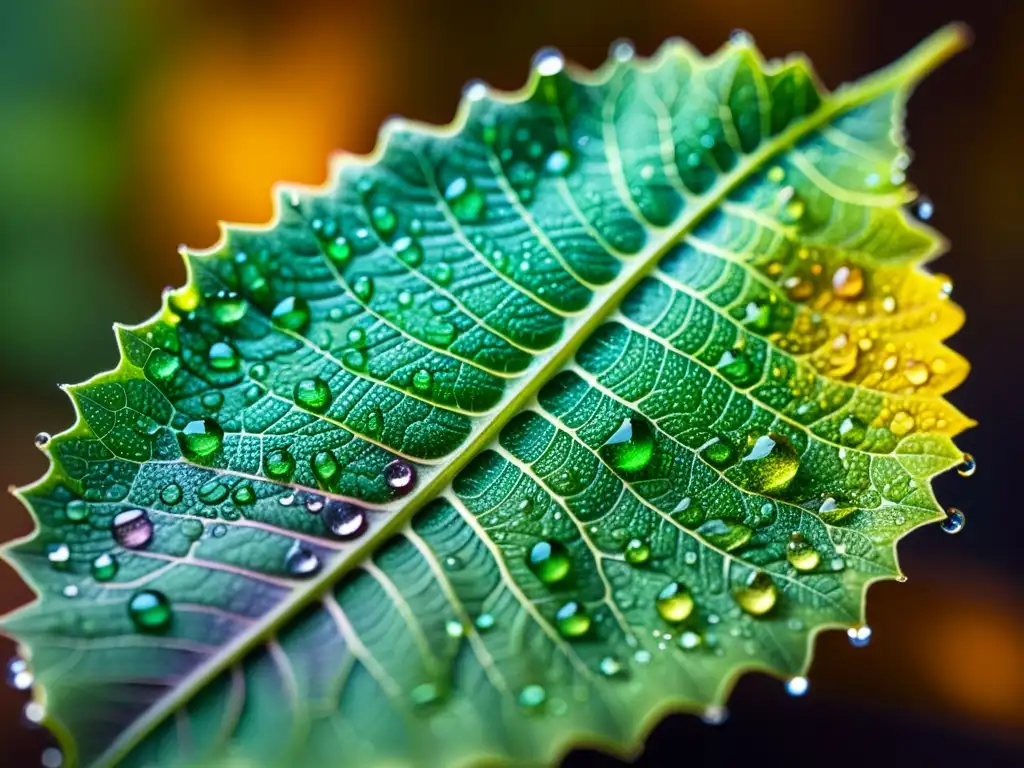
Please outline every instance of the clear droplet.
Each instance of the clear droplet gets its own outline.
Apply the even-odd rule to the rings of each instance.
[[[34,442],[37,447],[41,449],[46,447],[50,441],[52,437],[48,433],[44,432],[40,432],[34,437]]]
[[[224,430],[217,421],[207,418],[193,421],[187,424],[178,436],[180,448],[187,459],[202,459],[210,456],[221,448],[224,436]]]
[[[951,506],[947,511],[946,519],[941,524],[942,530],[947,533],[952,534],[957,534],[962,530],[966,522],[966,515],[960,510]]]
[[[371,276],[364,275],[359,275],[352,284],[352,290],[355,296],[363,303],[368,303],[372,298],[374,291],[374,282]]]
[[[135,593],[132,597],[128,606],[129,615],[138,630],[144,632],[161,632],[169,626],[173,616],[171,602],[163,593],[153,590],[145,590]]]
[[[599,450],[601,457],[617,472],[628,474],[639,472],[647,466],[651,459],[654,449],[654,436],[651,427],[645,420],[633,417],[625,419]]]
[[[787,693],[792,696],[797,697],[803,696],[807,691],[809,687],[809,682],[807,678],[802,676],[796,676],[788,680],[785,685]]]
[[[860,625],[862,626],[848,628],[847,634],[850,644],[855,647],[863,647],[869,644],[872,633],[871,627],[867,625]]]
[[[820,555],[814,547],[798,532],[793,532],[787,547],[787,559],[792,566],[799,571],[806,572],[814,570],[820,563]]]
[[[679,641],[680,647],[685,650],[692,650],[700,647],[703,643],[703,639],[701,635],[693,631],[685,631],[680,634]]]
[[[330,500],[324,507],[321,516],[329,534],[334,538],[345,541],[357,538],[364,532],[368,526],[367,516],[363,509],[350,503],[334,500]]]
[[[332,397],[331,388],[325,380],[319,377],[313,377],[302,380],[295,385],[294,392],[294,399],[299,406],[315,413],[322,413],[327,410],[331,403]]]
[[[521,691],[518,699],[521,706],[530,710],[538,710],[543,706],[547,699],[547,692],[542,686],[534,684],[525,686]]]
[[[72,522],[82,522],[88,519],[90,515],[90,507],[88,503],[81,499],[74,499],[68,503],[65,512],[67,519]]]
[[[462,222],[472,222],[480,219],[484,208],[484,197],[466,177],[459,176],[451,181],[445,189],[444,196],[454,216]]]
[[[282,481],[290,480],[294,472],[296,464],[294,457],[287,449],[280,448],[269,451],[264,458],[264,469],[267,476],[273,480]]]
[[[969,453],[963,453],[961,464],[957,468],[958,474],[964,477],[970,477],[975,473],[977,465],[973,455]]]
[[[748,613],[755,616],[760,616],[766,614],[775,606],[777,599],[777,589],[770,575],[763,571],[753,571],[747,581],[746,585],[734,591],[734,598],[741,608]]]
[[[532,572],[544,583],[549,585],[557,583],[565,579],[571,571],[571,560],[568,550],[561,542],[546,540],[536,543],[531,549],[528,556],[528,564]]]
[[[662,619],[670,623],[680,623],[690,616],[694,607],[694,601],[692,595],[686,586],[677,582],[671,582],[659,592],[655,601],[656,610]]]
[[[465,628],[461,622],[454,619],[446,621],[445,628],[446,633],[449,637],[456,638],[461,638],[465,633]]]
[[[253,503],[256,499],[254,490],[248,482],[243,482],[234,488],[232,495],[232,499],[235,504],[241,506],[247,506]]]
[[[590,629],[592,621],[584,606],[575,601],[570,601],[561,606],[556,613],[556,625],[560,634],[567,638],[574,638],[582,636]]]
[[[565,175],[571,169],[573,158],[571,152],[565,149],[556,149],[549,155],[545,161],[545,170],[549,173],[560,176]]]
[[[415,484],[416,478],[416,472],[413,466],[409,463],[401,459],[396,459],[387,465],[384,469],[384,477],[388,485],[396,495],[403,495],[411,491]]]
[[[651,551],[649,544],[645,541],[638,538],[633,538],[627,543],[624,552],[625,560],[632,565],[641,565],[645,563],[650,559]]]
[[[208,360],[212,368],[221,371],[227,371],[236,369],[239,364],[239,358],[237,352],[229,343],[221,341],[213,344],[210,348],[208,354]]]
[[[308,576],[316,573],[320,569],[321,565],[319,558],[315,553],[296,540],[285,555],[285,571],[294,576]]]
[[[96,581],[103,582],[111,580],[116,574],[118,570],[119,564],[115,556],[109,553],[105,553],[94,558],[91,564],[91,574]]]
[[[171,506],[178,504],[181,500],[182,496],[182,488],[176,483],[170,483],[162,489],[160,496],[161,501],[165,504]]]
[[[307,327],[311,316],[309,303],[305,299],[298,297],[287,297],[279,302],[271,312],[271,319],[277,327],[291,332],[300,333]]]
[[[111,528],[114,539],[122,546],[129,549],[138,549],[147,546],[153,537],[154,527],[146,511],[141,509],[130,509],[119,513],[112,519]]]

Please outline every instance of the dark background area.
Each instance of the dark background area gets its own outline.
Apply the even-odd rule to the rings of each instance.
[[[0,484],[27,484],[45,472],[46,459],[31,446],[36,431],[60,432],[73,422],[72,408],[55,384],[82,380],[117,361],[111,322],[139,322],[157,310],[160,290],[185,279],[176,244],[203,247],[218,239],[217,220],[264,222],[271,214],[269,187],[277,179],[320,184],[332,149],[369,152],[382,119],[395,113],[439,124],[452,119],[462,84],[475,76],[507,90],[523,84],[533,51],[552,44],[583,65],[597,66],[614,38],[630,37],[641,54],[651,54],[665,37],[681,35],[709,54],[738,26],[750,31],[767,57],[804,50],[830,88],[886,64],[945,22],[964,19],[974,29],[975,45],[929,78],[911,100],[908,124],[915,157],[908,178],[935,202],[934,223],[954,244],[934,269],[951,275],[969,322],[950,344],[973,362],[973,374],[949,399],[981,424],[957,440],[980,461],[975,477],[944,476],[936,484],[940,501],[963,509],[970,519],[962,535],[950,538],[933,525],[901,544],[901,561],[909,581],[873,587],[869,602],[871,646],[855,650],[838,631],[820,637],[807,696],[794,700],[776,680],[754,675],[738,684],[727,724],[709,727],[695,717],[671,716],[654,729],[639,765],[768,763],[791,766],[999,765],[1024,763],[1024,510],[1018,487],[1024,431],[1021,415],[1022,287],[1024,283],[1024,154],[1020,147],[1024,102],[1024,3],[1017,0],[673,0],[518,0],[349,3],[36,0],[4,3],[0,34]],[[0,691],[0,728],[5,766],[37,766],[48,736],[22,720],[26,693]],[[32,523],[16,499],[0,497],[0,540],[27,534]],[[32,597],[8,565],[0,563],[0,613]],[[621,764],[597,753],[574,751],[568,766]],[[4,639],[0,658],[14,653]]]

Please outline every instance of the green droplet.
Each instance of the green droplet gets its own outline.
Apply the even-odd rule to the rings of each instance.
[[[469,180],[464,177],[458,177],[449,183],[444,192],[444,196],[449,205],[454,216],[461,221],[472,222],[480,219],[484,208],[484,199],[482,195]]]
[[[236,350],[229,344],[223,341],[214,343],[210,348],[208,354],[208,359],[212,368],[223,371],[236,369],[239,363],[239,359]]]
[[[297,404],[306,409],[318,413],[325,412],[331,403],[332,395],[330,387],[326,381],[319,377],[315,377],[301,380],[294,388],[294,397]]]
[[[444,287],[449,285],[453,278],[453,269],[447,264],[441,264],[436,267],[434,274],[434,280],[439,286]]]
[[[760,616],[769,612],[777,602],[777,589],[770,575],[763,571],[754,571],[748,579],[746,585],[734,591],[734,599],[744,611],[755,616]]]
[[[66,508],[65,513],[68,520],[72,522],[81,522],[86,520],[90,514],[90,507],[86,501],[80,499],[76,499],[69,502]]]
[[[246,506],[255,502],[255,493],[251,485],[247,482],[244,482],[235,487],[232,493],[232,499],[235,504],[241,506]]]
[[[181,530],[184,536],[191,541],[195,541],[201,538],[204,530],[204,525],[202,521],[194,518],[189,518],[182,521],[181,526]]]
[[[394,211],[386,205],[377,205],[371,211],[371,218],[373,225],[377,231],[386,236],[393,232],[397,224],[397,217]]]
[[[641,565],[645,563],[650,559],[651,551],[649,544],[641,539],[635,538],[628,542],[625,548],[624,555],[627,562],[632,565]]]
[[[374,408],[367,416],[366,428],[368,436],[374,437],[378,437],[381,433],[384,423],[384,418],[382,413],[379,408]]]
[[[454,341],[457,335],[457,330],[454,325],[448,322],[444,321],[431,320],[426,326],[424,332],[424,340],[433,345],[442,346],[448,346]]]
[[[269,367],[263,363],[256,363],[249,368],[249,377],[256,381],[263,381],[269,375]]]
[[[622,672],[623,668],[622,664],[619,660],[612,656],[606,656],[601,661],[599,665],[600,672],[607,677],[612,677],[618,675]]]
[[[715,368],[731,383],[737,386],[745,386],[751,384],[756,373],[755,367],[746,353],[738,349],[724,352]]]
[[[355,279],[351,287],[354,294],[361,302],[366,303],[370,301],[373,295],[374,289],[374,283],[372,277],[365,275],[361,275]]]
[[[530,710],[538,710],[543,706],[547,699],[547,692],[541,685],[532,684],[524,687],[521,691],[518,699],[521,706]]]
[[[145,632],[159,632],[165,630],[169,625],[173,615],[170,601],[163,593],[153,590],[145,590],[133,594],[128,607],[130,617],[138,630]]]
[[[301,333],[307,326],[310,320],[310,305],[305,299],[297,297],[289,297],[280,301],[274,308],[271,313],[272,322],[279,328],[297,333]]]
[[[204,504],[211,505],[218,504],[226,499],[229,492],[227,488],[215,479],[204,484],[198,489],[197,496]]]
[[[432,378],[431,373],[424,369],[420,369],[414,376],[412,381],[414,388],[422,392],[429,390],[432,383]]]
[[[397,297],[397,304],[402,309],[409,309],[413,304],[413,296],[411,292],[407,290],[402,290]]]
[[[865,439],[867,432],[866,425],[856,417],[851,415],[846,417],[840,424],[839,429],[840,440],[843,444],[851,446],[858,445]]]
[[[493,628],[496,622],[495,617],[489,613],[479,614],[474,622],[476,628],[481,631],[487,631]]]
[[[644,469],[648,464],[653,454],[654,444],[654,437],[650,426],[645,420],[635,417],[624,420],[615,433],[611,435],[599,451],[602,458],[616,471],[622,473],[635,473]]]
[[[735,470],[740,477],[740,484],[751,491],[762,494],[777,493],[787,487],[795,477],[799,468],[799,456],[790,441],[784,436],[774,433],[758,437],[752,442],[749,453],[743,457],[741,464]]]
[[[684,585],[677,582],[671,582],[657,596],[655,603],[656,610],[662,619],[670,623],[680,623],[690,616],[694,607],[694,600],[688,588]]]
[[[345,237],[339,236],[328,243],[326,250],[329,257],[335,262],[340,265],[344,265],[349,259],[352,253],[351,245]]]
[[[339,476],[340,466],[332,452],[326,450],[317,452],[314,456],[311,463],[311,467],[315,476],[325,485],[329,485]]]
[[[702,454],[707,461],[714,466],[720,468],[725,466],[733,460],[734,454],[732,447],[727,443],[719,439],[717,439],[704,447]]]
[[[697,528],[696,532],[713,546],[728,552],[736,549],[747,543],[753,535],[752,528],[742,524],[720,519],[710,519]]]
[[[238,273],[241,284],[247,294],[254,300],[262,303],[268,299],[270,291],[269,286],[264,276],[260,271],[258,266],[252,263],[243,263],[238,266]]]
[[[772,329],[773,314],[772,305],[768,302],[751,302],[747,304],[742,319],[746,326],[760,333],[766,333]]]
[[[163,503],[167,505],[174,505],[180,502],[182,495],[182,489],[177,483],[171,483],[163,488],[160,495],[160,498]]]
[[[401,237],[394,242],[393,248],[401,261],[411,267],[417,267],[423,262],[423,252],[421,247],[418,242],[409,237]]]
[[[774,166],[768,170],[767,175],[768,180],[777,184],[782,182],[785,177],[785,172],[783,168],[779,166]]]
[[[178,436],[181,449],[186,458],[193,459],[199,459],[208,457],[220,449],[223,442],[224,433],[223,428],[214,420],[208,418],[189,422]]]
[[[271,450],[264,458],[264,469],[268,477],[275,480],[282,481],[290,480],[295,469],[295,460],[291,453],[285,448]]]
[[[215,323],[222,326],[232,325],[238,322],[245,316],[248,306],[243,298],[234,293],[221,293],[209,300],[209,305],[212,318]]]
[[[365,344],[366,334],[363,328],[355,327],[350,329],[346,335],[346,338],[349,345],[355,348],[362,348]]]
[[[368,363],[368,359],[367,355],[363,350],[357,349],[350,349],[345,352],[342,358],[344,365],[349,368],[358,372],[362,372],[366,370]]]
[[[180,368],[181,362],[179,358],[161,349],[154,349],[151,353],[146,365],[146,372],[151,379],[160,382],[165,382],[170,380]]]
[[[575,601],[571,601],[561,606],[556,613],[555,619],[559,633],[565,638],[575,638],[584,635],[591,627],[591,619],[584,606]]]
[[[113,555],[105,553],[98,556],[91,562],[91,571],[93,578],[97,581],[103,582],[108,581],[116,575],[119,565],[117,560]]]
[[[516,509],[520,514],[526,515],[530,513],[534,506],[533,499],[526,497],[517,502]]]
[[[820,555],[814,547],[798,532],[793,532],[787,547],[787,559],[792,566],[799,571],[805,572],[814,570],[820,563]]]
[[[545,584],[554,584],[560,582],[569,575],[571,568],[571,560],[567,548],[561,543],[557,541],[540,541],[532,547],[528,557],[528,565],[535,575]]]
[[[223,394],[218,391],[212,391],[203,394],[201,398],[202,405],[208,410],[213,411],[219,409],[223,403]]]

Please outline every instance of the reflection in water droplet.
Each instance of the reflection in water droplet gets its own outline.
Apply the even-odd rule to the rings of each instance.
[[[301,380],[294,386],[294,401],[300,406],[312,412],[319,413],[326,411],[330,404],[332,395],[330,387],[326,381],[318,376]]]
[[[268,477],[274,480],[281,481],[285,481],[290,479],[295,469],[295,459],[287,449],[280,448],[269,451],[264,459],[264,469]]]
[[[556,613],[555,619],[559,633],[565,638],[575,638],[584,635],[591,627],[591,619],[584,606],[575,601],[571,601],[561,606]]]
[[[416,472],[413,466],[404,460],[400,459],[396,459],[387,465],[384,469],[384,474],[385,480],[390,488],[394,491],[395,495],[403,495],[411,491],[415,484],[416,478]]]
[[[962,462],[957,468],[958,474],[964,477],[970,477],[975,473],[977,465],[973,455],[969,453],[964,453],[962,457]]]
[[[330,536],[343,541],[355,539],[365,532],[368,525],[368,520],[364,509],[344,501],[331,500],[327,502],[321,514],[322,519]]]
[[[95,557],[91,564],[91,573],[94,579],[101,582],[109,581],[116,575],[119,565],[117,559],[111,554],[105,553]]]
[[[153,590],[144,590],[134,594],[129,602],[128,609],[130,617],[137,628],[144,632],[159,632],[166,629],[170,624],[173,614],[170,601],[163,593]]]
[[[798,532],[793,532],[787,547],[787,559],[792,566],[799,571],[805,572],[814,570],[820,563],[820,556],[816,549]]]
[[[122,546],[129,549],[138,549],[146,546],[152,539],[154,528],[147,512],[141,509],[132,509],[123,511],[114,517],[111,525],[112,533],[116,541]]]
[[[871,627],[867,625],[863,625],[858,627],[852,627],[848,628],[847,633],[850,644],[855,647],[863,647],[869,644],[872,633]]]
[[[649,560],[651,552],[649,544],[641,539],[635,538],[628,542],[625,548],[624,555],[627,562],[632,565],[641,565],[645,563]]]
[[[643,470],[648,464],[653,454],[654,436],[650,426],[645,420],[635,417],[624,419],[619,427],[598,450],[601,456],[616,472],[633,473]]]
[[[51,437],[48,433],[44,432],[39,432],[34,439],[35,445],[39,448],[43,448],[51,441]]]
[[[207,418],[189,422],[178,435],[179,444],[185,457],[194,460],[208,457],[220,449],[223,442],[224,432],[219,423],[212,419]]]
[[[567,548],[561,543],[557,541],[540,541],[532,547],[528,556],[528,565],[535,575],[545,584],[552,584],[560,582],[569,575],[571,568],[571,560]]]
[[[770,575],[763,571],[756,571],[751,573],[746,585],[734,591],[733,595],[736,601],[743,610],[752,615],[759,616],[766,614],[775,606],[777,599],[777,589]]]
[[[34,676],[26,661],[20,657],[16,656],[8,662],[6,677],[9,686],[17,690],[25,691],[31,688],[34,682]]]
[[[308,576],[316,573],[321,567],[320,559],[316,554],[296,540],[285,555],[285,571],[294,576]]]
[[[419,243],[411,237],[401,237],[394,242],[393,249],[401,261],[407,265],[414,268],[419,266],[423,261],[423,251]]]
[[[271,312],[271,319],[278,328],[300,334],[306,327],[310,320],[310,309],[309,304],[305,299],[297,297],[287,297],[279,302]]]
[[[796,697],[803,696],[807,691],[810,683],[806,677],[798,676],[789,679],[785,685],[787,693],[792,696]]]
[[[655,606],[659,615],[664,620],[670,623],[680,623],[690,616],[694,607],[694,600],[688,588],[683,584],[676,582],[672,582],[662,589],[655,600]]]
[[[966,522],[966,516],[961,510],[952,507],[947,510],[947,517],[941,524],[942,530],[947,533],[952,534],[957,534],[962,530]]]
[[[208,354],[208,360],[212,368],[222,371],[232,370],[238,367],[239,361],[238,355],[234,348],[226,342],[221,341],[213,344],[210,348]]]
[[[846,417],[840,424],[839,429],[840,440],[843,444],[851,446],[856,445],[862,442],[866,436],[867,429],[865,424],[856,417],[851,415]]]

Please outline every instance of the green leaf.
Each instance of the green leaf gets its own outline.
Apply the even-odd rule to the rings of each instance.
[[[867,585],[899,576],[894,542],[911,529],[943,518],[929,480],[962,460],[951,438],[971,423],[942,398],[967,372],[966,362],[941,344],[963,321],[942,280],[921,266],[943,248],[936,234],[909,215],[900,115],[912,84],[965,42],[962,28],[943,29],[892,67],[828,94],[801,57],[768,63],[743,39],[704,59],[679,42],[668,42],[652,59],[638,59],[622,44],[596,73],[565,67],[554,52],[542,52],[523,91],[499,96],[473,84],[449,129],[391,122],[371,159],[341,158],[323,190],[285,189],[269,227],[231,227],[210,253],[185,253],[190,278],[150,323],[117,331],[123,359],[117,369],[70,389],[79,421],[45,446],[53,465],[45,479],[21,492],[40,529],[5,552],[40,596],[3,622],[30,657],[40,701],[71,762],[107,765],[456,765],[479,757],[548,763],[577,742],[629,753],[660,713],[720,705],[742,671],[802,675],[817,631],[862,624]]]

